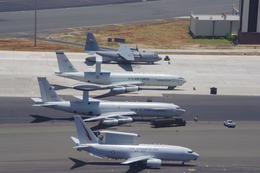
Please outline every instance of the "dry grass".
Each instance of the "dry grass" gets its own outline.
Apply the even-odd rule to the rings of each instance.
[[[136,43],[140,48],[155,48],[176,49],[180,49],[187,48],[185,49],[196,48],[214,48],[215,46],[222,47],[229,47],[233,45],[230,42],[224,39],[192,39],[189,33],[189,20],[177,19],[175,20],[169,20],[157,21],[152,23],[148,23],[125,25],[112,25],[100,27],[85,27],[73,28],[67,30],[69,32],[44,35],[42,35],[46,38],[50,38],[55,40],[59,40],[77,43],[84,44],[86,37],[86,32],[93,32],[95,35],[100,45],[106,47],[116,47],[119,46],[115,43],[108,43],[106,38],[125,38],[127,41],[127,43],[134,47]]]
[[[17,50],[30,51],[54,51],[58,49],[60,49],[73,52],[83,52],[82,48],[60,44],[43,41],[37,41],[37,45],[38,46],[34,47],[34,40],[15,38],[0,38],[0,50]]]
[[[54,33],[45,34],[41,34],[40,37],[50,39],[81,44],[85,44],[86,36],[86,32],[92,32],[96,35],[97,40],[102,47],[118,47],[119,45],[113,42],[111,43],[107,42],[107,38],[125,38],[128,44],[132,47],[138,46],[139,48],[146,49],[219,49],[260,49],[259,45],[251,45],[247,46],[243,45],[235,46],[229,41],[225,39],[193,39],[189,33],[189,20],[179,19],[173,20],[162,20],[146,23],[140,23],[120,25],[113,25],[89,27],[68,28],[59,32],[55,31]],[[33,41],[27,39],[8,38],[4,39],[0,39],[0,50],[17,50],[40,51],[53,51],[57,49],[62,49],[66,51],[77,52],[83,52],[83,48],[74,46],[67,45],[44,41],[38,41],[37,47],[33,47]],[[211,52],[206,54],[212,54]]]

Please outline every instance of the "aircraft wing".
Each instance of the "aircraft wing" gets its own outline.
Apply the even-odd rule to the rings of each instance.
[[[135,85],[141,85],[144,83],[140,81],[127,81],[123,82],[117,82],[110,84],[112,85],[107,85],[111,87],[116,86],[122,86],[126,87],[124,86]]]
[[[120,56],[126,60],[129,61],[133,61],[135,60],[134,57],[133,53],[129,47],[125,44],[121,44],[118,50]]]
[[[92,91],[99,90],[112,89],[118,87],[124,87],[136,85],[139,86],[137,85],[141,85],[144,83],[140,81],[126,81],[124,82],[119,82],[113,83],[109,85],[104,85],[88,84],[81,84],[75,85],[71,88],[83,91]],[[83,99],[78,97],[80,96],[74,96],[77,98],[81,99]]]
[[[112,112],[100,114],[100,115],[95,117],[86,119],[84,120],[85,122],[90,121],[94,121],[101,120],[109,118],[119,117],[122,116],[126,116],[135,115],[136,113],[137,112],[129,111],[127,112]]]
[[[143,155],[145,156],[139,156],[130,158],[120,164],[129,164],[133,163],[147,160],[151,158],[152,158],[152,157],[148,155]]]

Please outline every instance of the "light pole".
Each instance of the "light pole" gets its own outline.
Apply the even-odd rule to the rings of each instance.
[[[37,45],[36,41],[37,37],[37,7],[38,3],[37,5],[37,0],[35,0],[34,5],[35,9],[34,12],[35,10],[34,21],[34,47],[38,46]]]

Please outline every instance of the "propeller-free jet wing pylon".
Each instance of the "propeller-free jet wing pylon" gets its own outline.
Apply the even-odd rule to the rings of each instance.
[[[152,102],[125,102],[105,101],[94,99],[90,97],[88,92],[84,90],[82,99],[79,101],[67,101],[58,96],[55,91],[53,86],[52,88],[46,78],[42,77],[38,77],[38,81],[41,95],[41,98],[31,98],[35,102],[35,106],[40,106],[47,107],[64,111],[73,113],[84,114],[92,117],[84,121],[100,121],[101,125],[105,125],[109,126],[132,122],[135,117],[141,117],[150,119],[159,117],[162,118],[168,118],[179,117],[186,111],[175,104],[166,103]]]
[[[125,159],[127,160],[120,164],[127,164],[142,163],[149,167],[157,168],[161,166],[162,160],[179,161],[183,163],[198,159],[199,156],[200,155],[188,148],[183,147],[179,146],[166,145],[144,144],[134,144],[133,138],[139,135],[138,134],[119,132],[107,131],[99,132],[105,134],[104,140],[102,140],[96,136],[93,132],[83,121],[79,115],[74,116],[77,133],[78,138],[74,137],[71,137],[76,146],[72,147],[80,151],[87,151],[91,155],[100,158]]]

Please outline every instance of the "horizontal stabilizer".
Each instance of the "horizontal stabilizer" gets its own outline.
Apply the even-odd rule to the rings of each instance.
[[[79,139],[75,138],[76,137],[71,136],[72,141],[77,145],[79,145],[80,141],[79,143]]]
[[[58,104],[56,103],[52,103],[44,102],[46,103],[41,103],[43,104],[39,103],[34,104],[31,106],[38,106],[45,107],[54,106]]]
[[[37,104],[43,103],[43,100],[40,98],[31,98],[31,100],[32,100]]]

